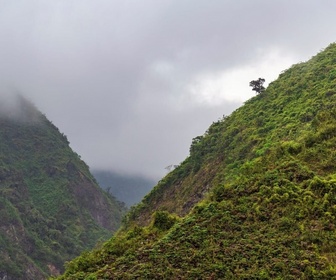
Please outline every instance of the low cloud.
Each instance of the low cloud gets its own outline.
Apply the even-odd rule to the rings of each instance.
[[[39,112],[32,102],[31,102],[24,97],[20,93],[6,90],[3,90],[0,94],[0,119],[3,119],[23,123],[36,124],[41,121],[41,116]]]
[[[268,82],[276,78],[278,74],[292,64],[308,58],[333,41],[336,28],[334,13],[336,1],[327,0],[322,2],[310,1],[272,1],[261,0],[225,1],[219,0],[209,1],[145,0],[140,2],[133,0],[100,1],[76,0],[42,1],[10,1],[0,0],[0,86],[18,89],[33,101],[42,112],[68,136],[72,146],[92,168],[111,169],[126,173],[137,173],[157,178],[163,175],[167,165],[180,163],[187,155],[192,138],[203,133],[214,120],[230,113],[253,94],[248,85],[251,80],[262,76]]]

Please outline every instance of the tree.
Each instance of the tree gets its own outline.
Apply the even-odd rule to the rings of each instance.
[[[249,85],[252,87],[252,90],[257,92],[258,93],[264,92],[265,88],[263,85],[265,81],[265,79],[261,78],[257,79],[259,80],[255,80],[251,81]]]

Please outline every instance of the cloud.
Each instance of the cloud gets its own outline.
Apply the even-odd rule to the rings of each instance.
[[[315,1],[288,1],[244,0],[240,1],[226,0],[205,1],[201,0],[142,0],[104,0],[12,1],[0,0],[0,87],[12,88],[26,94],[68,137],[72,146],[91,167],[117,170],[121,172],[138,173],[157,178],[165,173],[164,167],[170,164],[178,164],[187,156],[191,139],[204,132],[213,121],[231,112],[253,94],[248,85],[250,80],[263,76],[268,82],[276,78],[278,74],[292,64],[308,58],[333,41],[336,28],[334,14],[336,2],[331,0]]]
[[[227,102],[237,102],[241,103],[252,97],[254,95],[251,91],[247,90],[247,85],[250,80],[260,77],[267,79],[265,85],[267,88],[267,85],[278,77],[280,69],[285,69],[290,65],[295,64],[295,59],[287,55],[282,53],[278,50],[274,49],[275,50],[265,50],[261,53],[255,56],[254,64],[248,64],[244,65],[224,71],[203,73],[195,77],[194,81],[187,85],[186,92],[190,92],[189,93],[187,98],[195,99],[197,103],[211,106]]]
[[[18,92],[17,92],[3,88],[0,91],[0,120],[8,120],[21,123],[32,124],[36,125],[41,123],[40,115],[34,104],[25,98]]]

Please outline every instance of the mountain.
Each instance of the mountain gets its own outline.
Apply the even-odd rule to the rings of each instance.
[[[105,190],[113,194],[118,200],[123,202],[129,207],[141,201],[144,196],[152,189],[156,182],[141,176],[131,175],[127,175],[119,174],[116,172],[104,170],[96,170],[92,170],[91,172],[96,179],[100,186]]]
[[[45,279],[52,274],[57,274],[63,270],[63,264],[83,251],[93,248],[99,240],[105,240],[110,237],[112,233],[118,229],[125,211],[121,204],[99,188],[88,167],[70,147],[67,138],[42,114],[29,102],[22,97],[16,96],[9,100],[3,99],[0,106],[0,248],[1,255],[0,266],[0,279]]]
[[[189,155],[183,163],[161,180],[139,205],[132,209],[119,232],[99,248],[81,255],[67,264],[65,273],[57,279],[336,279],[336,81],[336,44],[334,43],[308,61],[294,65],[279,75],[278,79],[270,84],[267,89],[249,100],[230,115],[212,124],[204,135],[193,138]]]

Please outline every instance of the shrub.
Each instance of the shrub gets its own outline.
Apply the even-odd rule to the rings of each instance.
[[[153,221],[152,225],[153,227],[163,231],[165,231],[171,228],[175,223],[178,219],[177,217],[173,215],[166,211],[156,211],[153,215]]]

